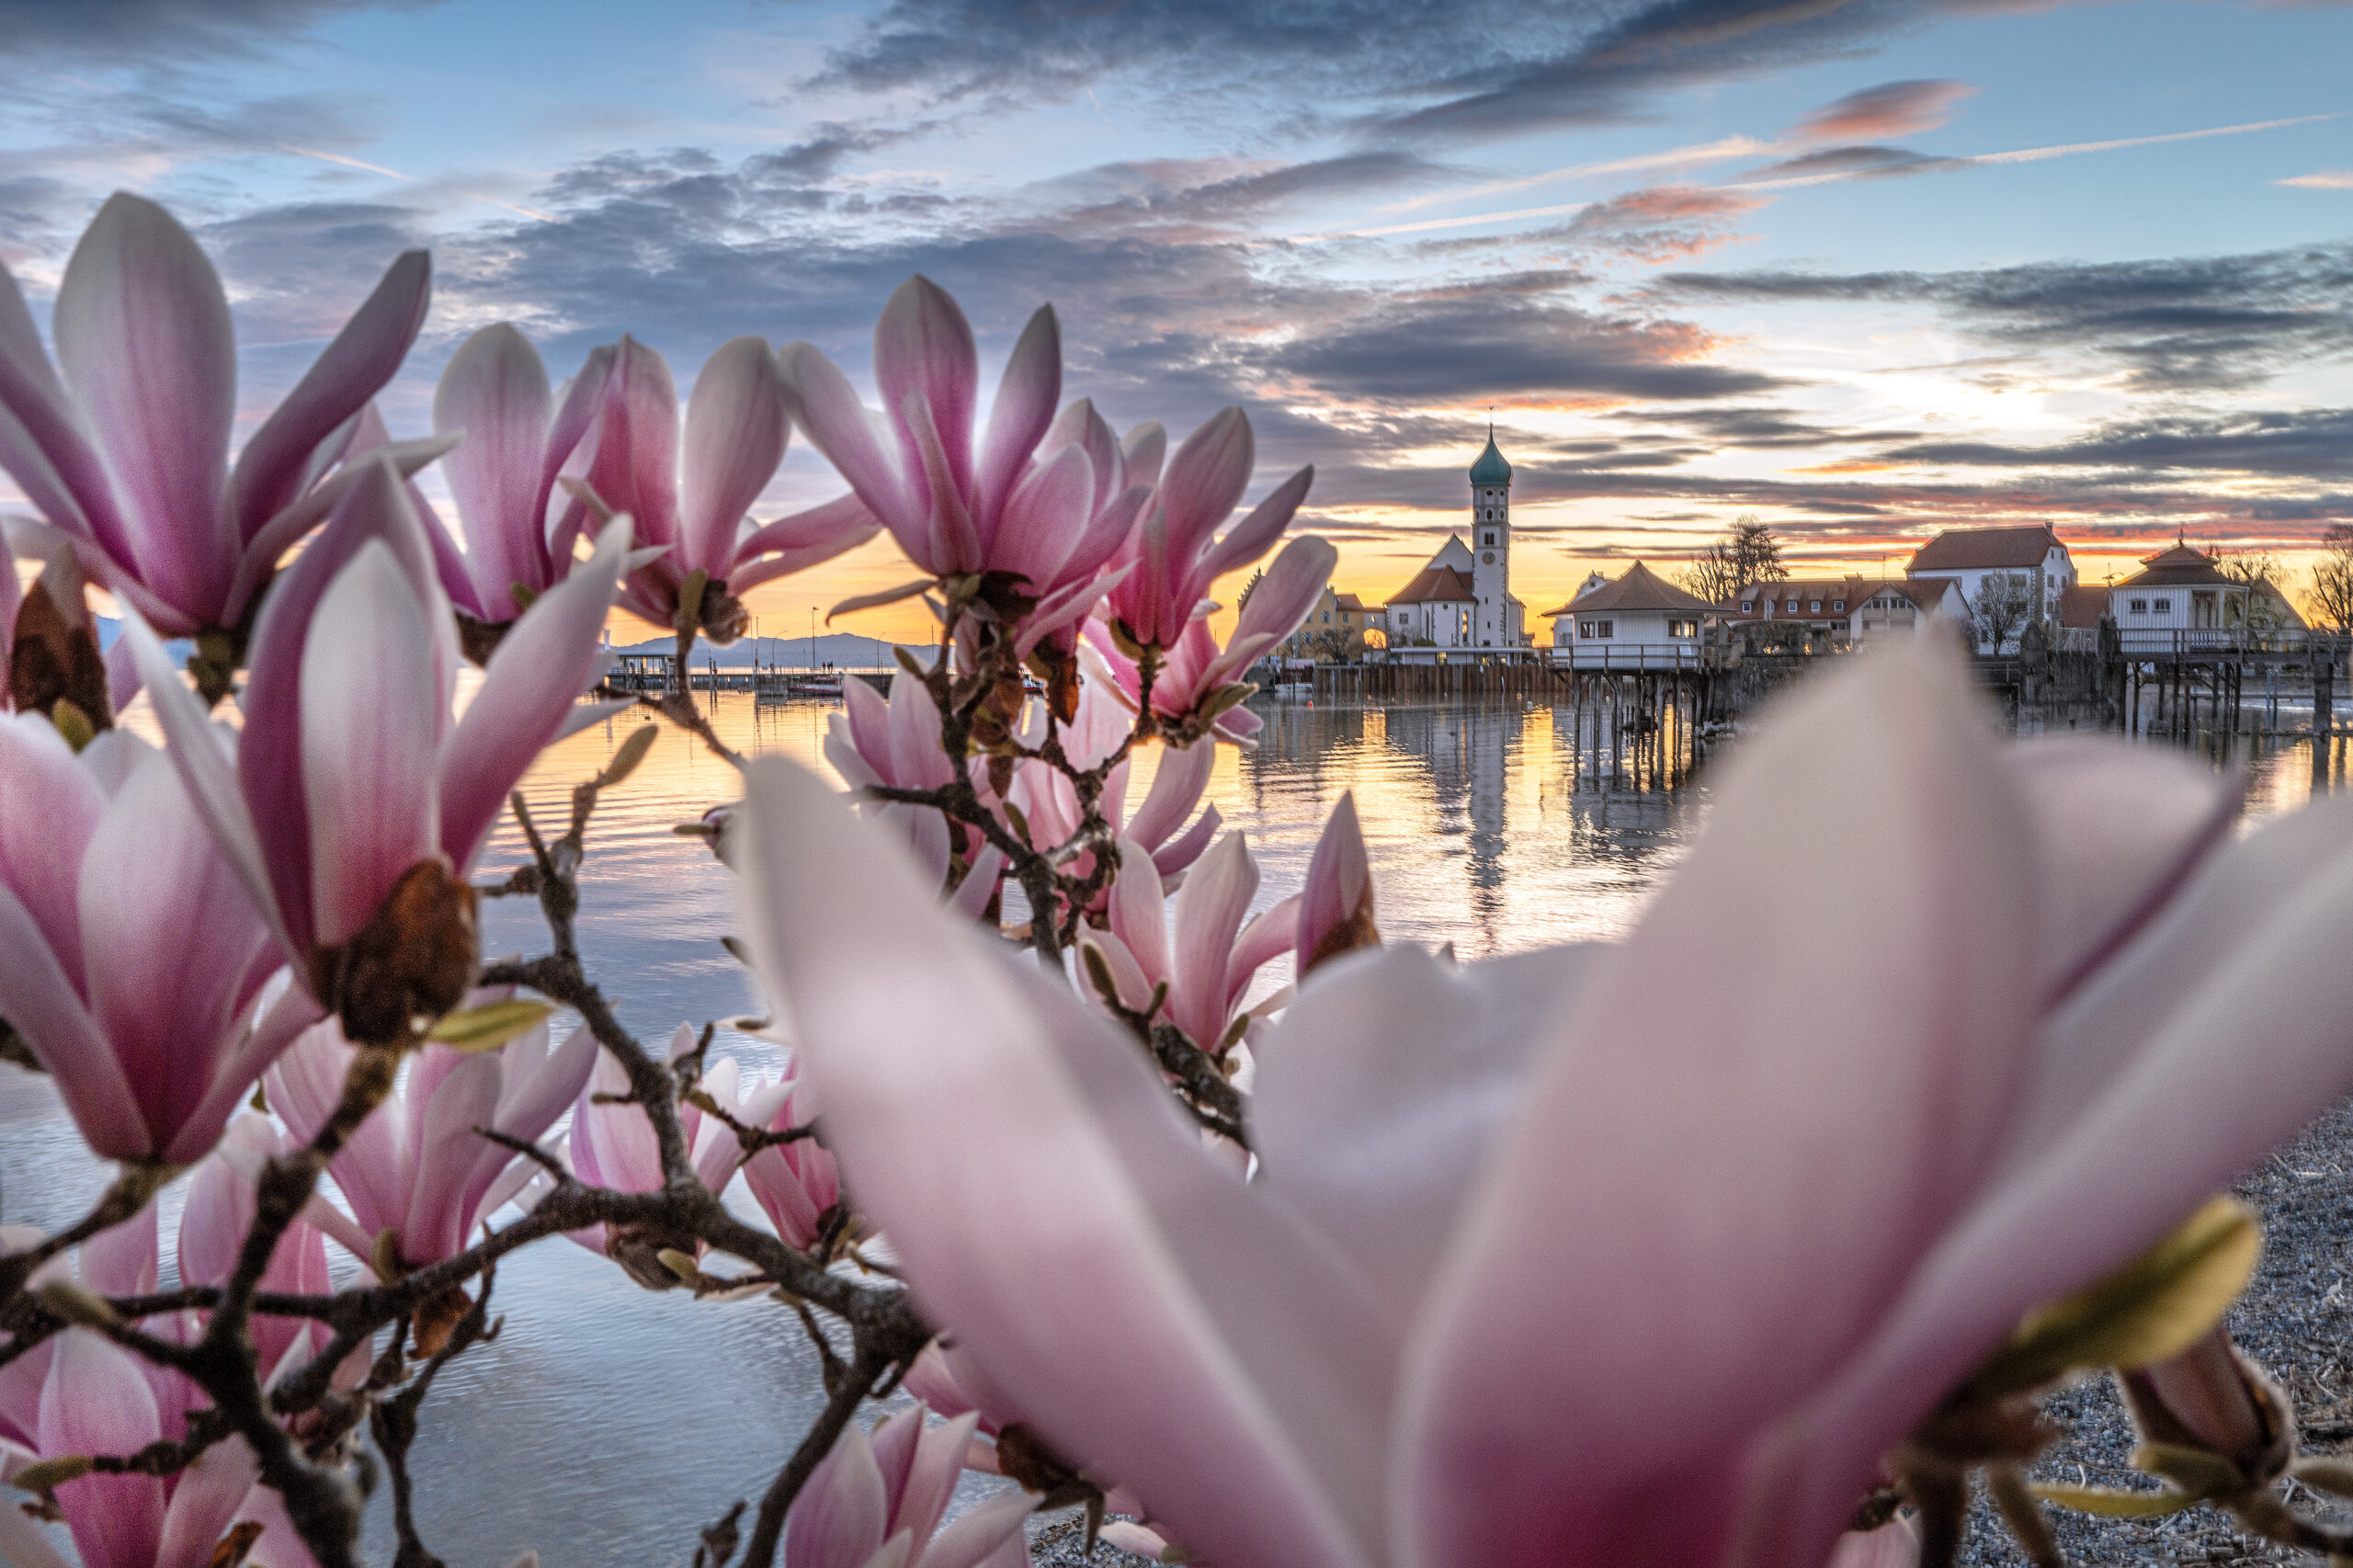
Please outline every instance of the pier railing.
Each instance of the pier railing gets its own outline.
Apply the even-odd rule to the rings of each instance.
[[[1695,642],[1624,642],[1593,641],[1557,645],[1547,651],[1555,668],[1608,673],[1640,674],[1695,674],[1706,667],[1704,649]]]

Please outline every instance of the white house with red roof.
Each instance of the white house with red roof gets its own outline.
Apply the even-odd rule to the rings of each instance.
[[[1591,579],[1574,599],[1547,614],[1553,621],[1553,660],[1580,666],[1643,667],[1696,663],[1703,619],[1714,610],[1709,603],[1663,579],[1637,560],[1617,579],[1595,585]]]
[[[1945,529],[1937,534],[1911,558],[1906,575],[1914,580],[1942,579],[1955,584],[1963,603],[1974,606],[1988,577],[2002,576],[2021,583],[2039,618],[2053,627],[2062,621],[2062,595],[2077,581],[2068,547],[2046,526]],[[2000,650],[1980,647],[1985,653],[2015,652],[2015,635]]]

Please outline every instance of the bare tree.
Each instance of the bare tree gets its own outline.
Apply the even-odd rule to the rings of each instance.
[[[2305,604],[2314,623],[2340,631],[2353,631],[2353,524],[2332,524],[2324,536],[2321,557],[2313,568]]]
[[[2278,556],[2266,551],[2214,551],[2218,572],[2232,581],[2245,585],[2248,589],[2244,607],[2244,624],[2256,631],[2274,631],[2287,622],[2290,608],[2285,585],[2290,580],[2289,571]]]
[[[1751,513],[1737,517],[1724,536],[1705,547],[1676,574],[1681,587],[1711,603],[1722,603],[1756,582],[1786,580],[1788,572],[1780,558],[1780,547],[1768,527]]]
[[[2036,615],[2038,609],[2029,577],[2020,574],[2001,573],[1985,575],[1969,604],[1985,653],[2001,653]]]

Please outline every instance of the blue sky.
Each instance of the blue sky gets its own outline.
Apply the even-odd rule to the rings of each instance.
[[[2097,576],[2175,535],[2295,557],[2353,502],[2353,6],[2163,0],[2039,6],[1877,0],[1582,0],[1578,4],[908,0],[862,6],[712,0],[336,4],[330,0],[0,0],[10,93],[0,106],[0,256],[40,302],[97,201],[121,186],[165,199],[212,248],[239,305],[244,404],[257,417],[401,247],[435,248],[435,315],[386,412],[398,432],[421,430],[432,376],[466,331],[512,318],[565,370],[625,330],[665,351],[682,378],[735,333],[813,340],[857,370],[880,301],[915,269],[957,293],[995,356],[1040,298],[1062,309],[1075,392],[1091,393],[1120,426],[1156,416],[1180,433],[1231,401],[1252,409],[1267,484],[1301,461],[1319,466],[1311,512],[1345,551],[1339,585],[1385,597],[1454,523],[1489,407],[1518,471],[1517,586],[1540,610],[1595,565],[1679,556],[1737,513],[1757,511],[1825,570],[1873,570],[1940,525],[2050,520]],[[883,544],[763,595],[773,614],[895,580],[902,570]],[[796,452],[775,504],[833,493],[822,464]]]

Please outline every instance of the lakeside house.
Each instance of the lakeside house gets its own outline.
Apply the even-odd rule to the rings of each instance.
[[[1912,580],[1943,579],[1957,585],[1962,602],[1974,613],[1989,578],[2004,579],[2019,590],[2027,606],[2018,622],[2038,619],[2053,625],[2061,620],[2061,596],[2077,578],[2068,548],[2047,525],[1946,529],[1939,532],[1910,558],[1905,575]],[[2018,631],[2007,634],[2001,648],[1988,646],[1988,633],[1980,633],[1978,650],[1988,654],[2017,652]]]
[[[2108,588],[2109,610],[2120,631],[2168,631],[2219,629],[2246,625],[2251,585],[2222,574],[2217,558],[2177,540],[2177,545],[2143,559],[2143,571]]]
[[[1616,580],[1603,580],[1596,573],[1573,599],[1545,615],[1553,620],[1553,660],[1576,664],[1599,662],[1607,650],[1614,663],[1639,659],[1648,662],[1696,661],[1704,619],[1716,607],[1659,577],[1639,560]]]
[[[1355,593],[1336,593],[1327,585],[1301,627],[1278,645],[1276,652],[1286,659],[1350,662],[1361,659],[1367,648],[1366,632],[1381,628],[1381,612],[1365,606]]]
[[[1726,635],[1738,635],[1752,644],[1782,641],[1798,634],[1850,642],[1896,634],[1913,634],[1934,621],[1966,630],[1972,619],[1956,582],[1946,578],[1870,580],[1858,574],[1836,578],[1794,578],[1756,583],[1711,608]]]
[[[1386,602],[1381,619],[1392,662],[1436,661],[1440,650],[1483,650],[1504,654],[1529,647],[1524,604],[1509,593],[1510,522],[1508,499],[1513,472],[1497,447],[1491,428],[1485,448],[1469,472],[1473,546],[1455,533],[1404,588]]]

